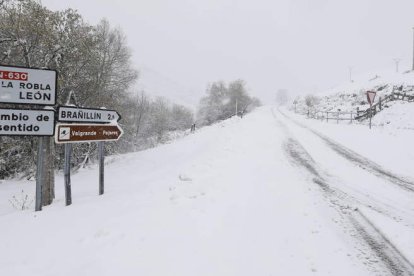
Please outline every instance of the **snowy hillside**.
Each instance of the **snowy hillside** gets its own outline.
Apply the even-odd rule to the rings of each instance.
[[[139,69],[139,78],[137,82],[136,87],[138,91],[144,91],[149,95],[153,97],[164,97],[174,103],[180,104],[193,109],[197,106],[199,101],[200,97],[197,93],[186,87],[170,79],[157,71],[146,66],[140,66]]]
[[[378,103],[382,101],[380,113],[374,115],[373,125],[383,127],[388,125],[397,128],[414,129],[414,121],[410,120],[414,115],[414,104],[412,103],[414,98],[414,72],[410,71],[399,73],[383,71],[377,74],[372,73],[359,76],[358,80],[353,82],[349,82],[319,93],[312,95],[314,98],[310,108],[306,103],[306,96],[302,96],[296,99],[296,109],[298,113],[307,114],[309,109],[311,113],[320,112],[318,117],[326,117],[325,112],[339,112],[347,113],[352,112],[356,117],[358,111],[362,112],[366,110],[370,107],[366,96],[366,91],[376,91],[376,97],[374,103]],[[391,97],[395,98],[395,100],[387,101]],[[294,110],[294,105],[291,105],[290,110]],[[350,116],[345,114],[338,117]],[[366,123],[363,119],[360,123]]]
[[[373,117],[373,125],[381,127],[386,127],[392,129],[410,130],[414,130],[414,103],[404,102],[396,102],[388,108]]]
[[[410,71],[406,71],[397,73],[393,71],[385,70],[377,70],[367,73],[361,74],[353,78],[353,82],[348,81],[327,90],[319,92],[317,96],[328,96],[344,92],[351,94],[356,93],[363,91],[371,90],[376,87],[391,86],[414,86],[414,72]]]
[[[0,192],[0,275],[260,275],[412,275],[414,271],[414,202],[412,198],[414,190],[414,176],[410,167],[414,160],[414,150],[402,146],[413,138],[408,135],[395,137],[378,131],[374,143],[367,143],[374,136],[365,128],[326,124],[271,107],[263,107],[242,118],[236,117],[202,129],[175,142],[145,151],[107,159],[105,195],[97,196],[98,173],[96,168],[81,171],[72,177],[73,205],[65,207],[62,175],[57,176],[56,201],[41,212],[15,210],[8,201],[23,191],[31,197],[34,193],[34,181],[2,181]],[[391,145],[395,147],[377,151],[377,145]]]

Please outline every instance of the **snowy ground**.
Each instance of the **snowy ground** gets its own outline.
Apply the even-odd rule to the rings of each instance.
[[[34,195],[34,182],[4,181],[0,184],[0,275],[351,275],[413,275],[414,249],[414,225],[413,176],[409,169],[414,157],[414,150],[403,146],[411,134],[395,136],[379,132],[375,137],[363,126],[334,125],[310,120],[273,107],[263,107],[241,119],[235,118],[198,131],[173,143],[145,151],[113,158],[106,168],[106,195],[98,196],[97,169],[84,170],[72,177],[73,206],[64,207],[62,176],[57,176],[57,198],[53,205],[40,212],[14,210],[8,200],[23,191],[30,195]]]

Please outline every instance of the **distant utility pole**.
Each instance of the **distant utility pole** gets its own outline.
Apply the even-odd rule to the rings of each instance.
[[[413,29],[413,60],[412,69],[414,72],[414,26]]]
[[[396,71],[398,74],[399,70],[399,63],[401,60],[397,58],[395,59],[394,60],[396,67]]]
[[[351,84],[353,82],[352,77],[352,73],[353,67],[349,67],[349,77]]]

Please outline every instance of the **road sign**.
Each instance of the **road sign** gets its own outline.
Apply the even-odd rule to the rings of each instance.
[[[91,123],[110,123],[114,122],[115,123],[121,119],[121,117],[116,111],[112,110],[100,109],[86,108],[82,108],[63,106],[58,107],[58,121],[65,122]]]
[[[0,109],[0,135],[21,136],[54,136],[54,123],[55,114],[54,110],[33,110],[11,109]]]
[[[90,124],[56,124],[56,132],[55,139],[56,143],[75,143],[84,142],[107,141],[116,141],[123,135],[123,131],[118,125]]]
[[[372,106],[373,103],[376,95],[376,92],[372,91],[367,91],[366,94],[367,92],[367,97],[368,103]]]
[[[18,67],[0,66],[0,102],[3,103],[29,104],[42,105],[55,105],[56,100],[57,72],[53,70],[36,69],[32,68]]]

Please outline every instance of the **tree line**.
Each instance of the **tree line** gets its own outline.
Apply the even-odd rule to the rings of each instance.
[[[57,105],[74,104],[81,107],[102,107],[118,110],[122,117],[120,124],[126,134],[117,143],[106,143],[106,150],[108,154],[129,152],[151,147],[168,139],[168,133],[189,129],[196,121],[198,125],[208,125],[231,116],[235,113],[235,106],[237,102],[239,112],[247,112],[259,104],[258,100],[249,96],[244,81],[238,80],[230,83],[218,82],[209,85],[206,96],[201,100],[196,119],[190,108],[169,102],[164,98],[152,98],[144,91],[134,91],[134,85],[140,74],[133,66],[131,60],[131,51],[127,44],[126,37],[119,28],[112,27],[108,21],[103,19],[96,25],[88,24],[76,10],[51,11],[35,0],[0,0],[0,64],[18,66],[53,69],[58,71]],[[34,176],[35,172],[36,149],[37,139],[30,137],[14,137],[0,136],[0,179],[17,176],[29,178]],[[74,144],[72,162],[75,169],[84,166],[96,157],[97,151],[95,143]],[[51,171],[62,168],[63,164],[64,148],[50,140],[48,147],[51,158],[46,162],[56,164],[56,168],[50,167]],[[7,104],[0,104],[1,108],[11,107]]]

